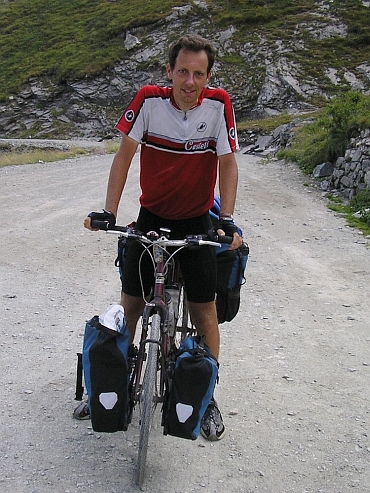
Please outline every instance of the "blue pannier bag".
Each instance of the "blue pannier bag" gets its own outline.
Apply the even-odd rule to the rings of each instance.
[[[219,323],[230,322],[238,313],[240,306],[240,293],[241,287],[245,282],[244,274],[249,254],[249,246],[244,242],[241,247],[235,250],[228,250],[226,245],[222,247],[216,252],[217,266],[217,277],[216,300],[217,315]]]
[[[240,306],[240,293],[241,287],[245,282],[244,274],[246,267],[249,254],[249,247],[244,241],[242,246],[235,250],[228,250],[228,245],[223,244],[221,248],[216,248],[217,270],[216,305],[218,320],[219,323],[230,322],[238,313]],[[220,207],[220,201],[219,197],[215,196],[213,206],[209,212],[212,222],[216,225],[219,219]],[[237,227],[239,236],[243,236],[242,230]]]
[[[203,338],[198,337],[188,337],[182,342],[176,356],[175,364],[169,393],[166,404],[166,409],[163,422],[165,435],[170,435],[182,438],[194,440],[199,436],[202,418],[212,398],[218,375],[218,363],[204,342]]]
[[[126,258],[126,249],[128,242],[127,238],[123,237],[124,236],[119,236],[118,239],[117,256],[115,262],[115,266],[119,268],[119,273],[121,281],[122,282],[124,274]],[[126,227],[129,228],[134,229],[136,224],[137,223],[133,221]]]
[[[121,317],[121,323],[117,323],[118,318],[114,316],[115,324],[103,323],[104,317],[95,316],[86,323],[83,345],[82,362],[91,420],[93,430],[99,432],[107,432],[126,431],[128,426],[128,396],[129,376],[127,356],[130,336],[124,319]],[[121,305],[112,305],[109,310],[116,316],[119,311],[123,318],[123,311]]]

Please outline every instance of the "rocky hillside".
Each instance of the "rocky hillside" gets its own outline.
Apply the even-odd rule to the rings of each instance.
[[[260,118],[285,112],[293,114],[314,109],[331,97],[347,89],[355,89],[369,94],[370,86],[370,32],[359,33],[346,18],[346,4],[350,3],[356,6],[360,15],[368,19],[367,23],[370,27],[370,1],[330,1],[306,2],[307,8],[286,17],[286,22],[273,31],[260,22],[254,25],[244,20],[216,23],[209,2],[195,0],[184,6],[173,8],[171,14],[162,19],[144,26],[130,29],[122,33],[125,54],[120,62],[93,78],[65,79],[62,83],[46,76],[32,77],[19,93],[11,95],[0,106],[0,137],[73,138],[109,138],[115,134],[114,123],[136,90],[146,83],[167,84],[165,66],[169,40],[185,32],[197,32],[213,41],[218,51],[218,59],[214,68],[213,84],[225,87],[231,93],[238,120],[256,117]],[[237,7],[238,2],[230,0]]]

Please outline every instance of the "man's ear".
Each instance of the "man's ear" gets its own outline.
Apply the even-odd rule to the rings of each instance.
[[[169,63],[168,65],[167,63],[166,67],[167,75],[170,80],[172,80],[172,71]]]

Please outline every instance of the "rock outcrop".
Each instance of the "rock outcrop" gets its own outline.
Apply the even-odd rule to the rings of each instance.
[[[173,39],[173,32],[198,32],[212,40],[218,50],[218,58],[214,67],[212,83],[226,88],[232,97],[237,119],[252,117],[260,118],[284,112],[296,113],[313,108],[312,103],[314,97],[326,98],[326,87],[331,87],[334,93],[337,86],[368,91],[370,87],[370,62],[364,62],[351,72],[347,70],[340,71],[329,66],[316,77],[303,71],[295,55],[297,48],[305,49],[305,40],[309,37],[314,39],[339,38],[347,36],[347,27],[328,10],[330,2],[324,1],[318,3],[310,21],[297,23],[293,36],[285,41],[267,38],[262,27],[259,36],[250,36],[243,27],[228,26],[221,31],[214,24],[206,3],[197,1],[185,6],[174,8],[172,14],[162,21],[124,33],[122,39],[125,49],[125,58],[112,69],[107,69],[95,79],[67,80],[58,84],[47,78],[31,78],[27,86],[19,94],[11,96],[7,103],[0,105],[0,137],[73,138],[93,138],[105,139],[114,135],[114,124],[137,89],[144,84],[168,84],[165,68],[169,39]],[[327,81],[324,85],[319,83],[319,79]]]

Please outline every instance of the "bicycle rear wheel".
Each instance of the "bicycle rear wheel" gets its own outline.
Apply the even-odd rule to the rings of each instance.
[[[156,386],[158,354],[159,348],[157,343],[149,342],[149,346],[142,388],[141,409],[140,432],[137,468],[137,485],[142,487],[145,477],[149,435],[157,402],[157,390]],[[159,314],[154,314],[152,318],[152,322],[150,334],[150,339],[159,341],[160,337],[160,325],[161,319]]]

